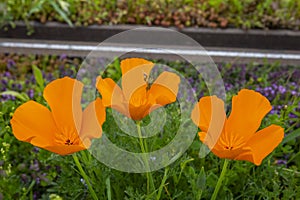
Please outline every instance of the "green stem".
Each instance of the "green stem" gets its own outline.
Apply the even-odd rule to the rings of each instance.
[[[167,168],[166,166],[163,178],[161,182],[161,184],[158,190],[158,193],[156,197],[156,200],[159,200],[161,198],[161,194],[164,186],[167,179],[167,175],[169,170],[168,166]]]
[[[219,178],[216,186],[212,196],[211,199],[211,200],[215,200],[216,198],[222,183],[222,182],[224,178],[225,173],[226,175],[227,168],[229,161],[230,160],[226,159],[225,158],[223,166],[222,171]]]
[[[36,182],[35,181],[34,179],[29,186],[27,190],[23,195],[21,198],[22,200],[25,199],[26,199],[27,194],[32,191],[32,189]],[[30,199],[33,199],[32,196],[33,195],[30,195]]]
[[[141,148],[142,153],[146,153],[146,152],[142,136],[141,131],[140,121],[139,120],[136,124],[137,126],[137,130],[139,138],[139,141]]]
[[[111,200],[111,187],[110,178],[109,176],[106,180],[107,194],[107,200]]]
[[[73,158],[78,169],[81,175],[85,181],[87,185],[89,191],[94,200],[98,200],[98,198],[91,184],[90,183],[89,179],[87,175],[84,171],[76,154],[75,152],[73,155],[72,153]]]
[[[155,191],[155,188],[152,175],[150,171],[150,169],[148,161],[146,156],[145,153],[147,153],[148,150],[148,148],[146,152],[147,144],[145,143],[144,142],[142,136],[140,123],[142,122],[138,121],[137,120],[136,126],[137,124],[137,130],[139,138],[139,142],[141,147],[141,150],[144,155],[143,157],[146,165],[147,173],[146,171],[147,183],[147,193],[150,194],[150,192]]]

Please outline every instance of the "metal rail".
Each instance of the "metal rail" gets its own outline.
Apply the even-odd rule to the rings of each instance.
[[[206,48],[206,50],[192,49],[185,47],[173,47],[155,48],[155,46],[148,48],[141,44],[129,45],[123,44],[118,46],[106,44],[98,46],[94,43],[69,42],[59,41],[22,40],[0,39],[0,52],[10,53],[33,54],[65,54],[73,56],[87,56],[92,51],[94,51],[106,53],[115,52],[123,54],[130,52],[137,55],[151,58],[160,59],[173,60],[177,55],[190,56],[211,56],[214,61],[218,62],[222,61],[231,62],[247,62],[251,61],[258,62],[264,62],[267,60],[270,62],[279,62],[283,64],[287,64],[300,65],[300,52],[296,51],[280,51],[264,50],[246,49],[224,48]]]

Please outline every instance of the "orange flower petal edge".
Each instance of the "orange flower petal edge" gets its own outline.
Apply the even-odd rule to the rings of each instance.
[[[178,92],[178,86],[180,82],[180,77],[173,73],[169,72],[163,72],[163,73],[158,76],[158,77],[151,86],[149,93],[150,93],[153,100],[157,105],[163,106],[173,102],[176,101],[176,95]]]
[[[260,126],[263,119],[267,113],[271,111],[272,107],[268,99],[259,93],[252,90],[243,89],[237,93],[239,94],[232,98],[232,109],[227,121],[226,132],[230,133],[239,130],[243,130],[243,132],[240,131],[241,137],[244,137],[246,140],[253,135]]]
[[[113,108],[124,115],[133,119],[134,120],[141,120],[151,112],[157,108],[176,101],[176,98],[180,81],[180,77],[174,73],[168,72],[163,72],[153,83],[149,83],[149,74],[154,65],[152,62],[139,58],[130,58],[121,61],[122,77],[122,90],[112,79],[108,78],[103,79],[98,77],[96,85],[97,88],[102,97],[105,106]]]
[[[151,62],[144,59],[138,58],[127,58],[129,59],[122,60],[120,64],[120,66],[122,70],[122,89],[124,96],[126,99],[130,99],[133,94],[137,90],[141,87],[147,87],[147,82],[151,71],[155,64]]]
[[[271,153],[281,142],[284,136],[284,130],[282,127],[275,125],[270,125],[270,126],[258,131],[258,129],[264,116],[270,111],[271,107],[270,102],[261,94],[252,90],[242,89],[232,100],[232,111],[228,119],[225,117],[224,102],[215,96],[204,97],[200,99],[193,109],[191,116],[192,120],[201,130],[199,133],[199,139],[207,145],[215,155],[221,158],[224,158],[236,160],[243,160],[251,162],[256,165],[260,165],[263,159]],[[220,121],[224,120],[223,127],[220,126]],[[215,116],[211,113],[215,113],[220,116]]]
[[[277,125],[271,125],[255,133],[251,139],[247,141],[247,146],[251,149],[251,153],[249,152],[242,154],[237,157],[237,159],[244,159],[251,160],[254,164],[259,165],[261,164],[262,160],[274,150],[280,143],[284,137],[284,129],[281,127]]]
[[[53,81],[46,86],[44,92],[44,96],[51,110],[51,111],[46,107],[34,101],[29,101],[23,104],[16,109],[10,122],[11,124],[13,133],[18,140],[31,143],[36,146],[61,155],[65,155],[86,149],[91,145],[91,139],[101,137],[102,130],[101,127],[105,120],[105,108],[102,102],[99,98],[89,104],[83,112],[80,103],[83,84],[77,80],[65,77]]]
[[[96,83],[96,87],[100,94],[101,94],[102,98],[103,105],[106,107],[111,107],[115,109],[119,112],[120,112],[129,117],[129,112],[125,105],[125,98],[121,89],[111,78],[107,78],[103,79],[99,76],[97,79]]]
[[[150,71],[154,65],[152,62],[142,58],[128,58],[123,60],[122,60],[120,64],[121,70],[123,75],[127,73],[129,71],[137,67],[141,68],[139,69],[142,70],[146,70],[148,71],[143,71],[148,74],[150,73]],[[142,69],[141,67],[142,65]],[[144,68],[145,67],[147,68]]]

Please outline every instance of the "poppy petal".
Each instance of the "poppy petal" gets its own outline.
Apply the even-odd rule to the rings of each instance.
[[[226,123],[226,116],[224,107],[224,103],[222,100],[215,96],[208,96],[210,97],[205,97],[201,98],[197,104],[195,106],[192,112],[191,117],[194,123],[203,131],[199,133],[200,140],[204,143],[211,149],[215,146],[219,138],[222,133],[224,128],[224,124]]]
[[[105,107],[111,107],[122,113],[126,115],[128,115],[128,106],[126,106],[125,101],[125,97],[124,99],[123,93],[121,89],[111,78],[107,78],[103,79],[99,76],[97,79],[97,81],[96,86],[98,90],[102,97],[102,102]]]
[[[122,76],[122,89],[125,99],[129,99],[136,90],[143,86],[147,86],[147,82],[149,77],[150,72],[154,65],[152,62],[143,59],[137,58],[133,58],[129,59],[126,59],[122,61],[121,60]]]
[[[250,148],[240,148],[229,150],[227,150],[223,148],[217,143],[213,149],[212,150],[213,153],[220,158],[225,158],[235,160],[248,160],[243,157],[240,157],[240,155],[247,154],[252,151],[251,150]]]
[[[215,135],[211,134],[207,134],[206,132],[198,132],[198,135],[201,142],[202,140],[202,144],[203,142],[207,147],[213,151],[222,151],[225,149],[220,145],[219,141],[217,142],[216,142],[218,138],[215,136],[216,134]]]
[[[151,86],[149,92],[154,101],[155,104],[160,104],[158,105],[163,106],[172,102],[176,101],[176,98],[180,81],[180,77],[174,73],[168,72],[162,72],[164,73],[160,74],[153,84]]]
[[[82,116],[81,97],[83,85],[80,81],[75,80],[68,77],[63,78],[59,79],[53,81],[46,86],[44,90],[44,97],[49,105],[53,115],[56,124],[60,131],[64,132],[64,130],[70,130],[74,131],[78,133],[81,127]]]
[[[83,113],[82,125],[80,133],[80,136],[85,138],[80,138],[82,139],[87,138],[91,139],[93,138],[97,138],[101,137],[102,131],[102,124],[104,123],[106,116],[105,107],[104,107],[100,98],[97,98],[97,99],[89,104],[86,108]]]
[[[233,97],[232,102],[232,110],[230,115],[227,121],[226,130],[227,133],[231,133],[232,137],[236,137],[232,134],[238,134],[238,137],[243,137],[245,141],[251,137],[255,133],[259,127],[263,118],[272,108],[272,107],[268,99],[259,93],[252,90],[242,89],[238,94],[238,95]]]
[[[103,78],[99,76],[97,79],[97,83],[96,86],[98,90],[102,97],[102,102],[105,107],[110,107],[114,104],[121,104],[121,101],[124,101],[124,99],[121,88],[110,78],[101,79]]]
[[[149,101],[147,92],[146,85],[145,85],[135,90],[137,91],[134,91],[130,98],[128,108],[129,106],[129,110],[130,116],[128,116],[134,120],[139,120],[143,118],[147,115],[149,114],[151,106],[152,106],[150,102]]]
[[[58,131],[57,129],[51,113],[46,107],[36,102],[32,101],[28,101],[16,109],[10,122],[12,126],[13,133],[17,139],[23,141],[32,143],[37,146],[42,147],[46,145],[52,145],[54,140],[54,136]]]
[[[198,134],[200,141],[204,142],[205,139],[207,134],[206,132],[198,132]]]
[[[247,145],[251,150],[250,154],[249,152],[242,154],[237,157],[237,159],[240,159],[247,160],[254,163],[256,165],[260,165],[263,159],[273,151],[280,143],[284,137],[284,130],[282,127],[275,125],[271,125],[255,133],[250,139],[247,143]]]
[[[217,129],[223,128],[224,123],[226,119],[226,115],[224,107],[224,101],[215,96],[208,96],[206,97],[202,97],[199,101],[195,106],[192,112],[191,117],[193,122],[204,132],[208,132],[208,130],[211,126],[211,128],[216,127],[220,127]]]
[[[52,146],[47,146],[42,148],[45,149],[54,153],[61,155],[66,155],[70,154],[83,150],[87,149],[87,147],[82,145],[56,145]]]
[[[150,104],[142,105],[144,106],[134,107],[134,106],[130,104],[129,107],[130,112],[130,116],[127,116],[134,120],[140,120],[147,116],[150,112],[151,105]]]
[[[145,66],[153,66],[150,69],[146,68],[144,69],[148,69],[145,73],[149,74],[151,70],[154,65],[153,63],[147,60],[140,58],[128,58],[121,61],[120,65],[122,72],[123,75],[127,73],[129,71],[136,67]]]

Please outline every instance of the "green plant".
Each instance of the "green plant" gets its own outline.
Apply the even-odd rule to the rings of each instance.
[[[28,34],[31,34],[33,31],[30,21],[35,14],[44,12],[46,11],[48,7],[52,7],[53,10],[66,22],[71,26],[74,26],[68,17],[69,12],[68,7],[69,7],[69,3],[63,0],[33,0],[35,1],[27,0],[7,0],[6,2],[1,4],[5,8],[6,12],[5,16],[6,16],[7,20],[2,20],[2,22],[6,22],[8,19],[12,20],[8,22],[10,22],[14,27],[14,25],[13,21],[18,20],[23,20],[26,24],[27,28],[29,29]],[[1,25],[3,26],[3,24],[0,24]]]

